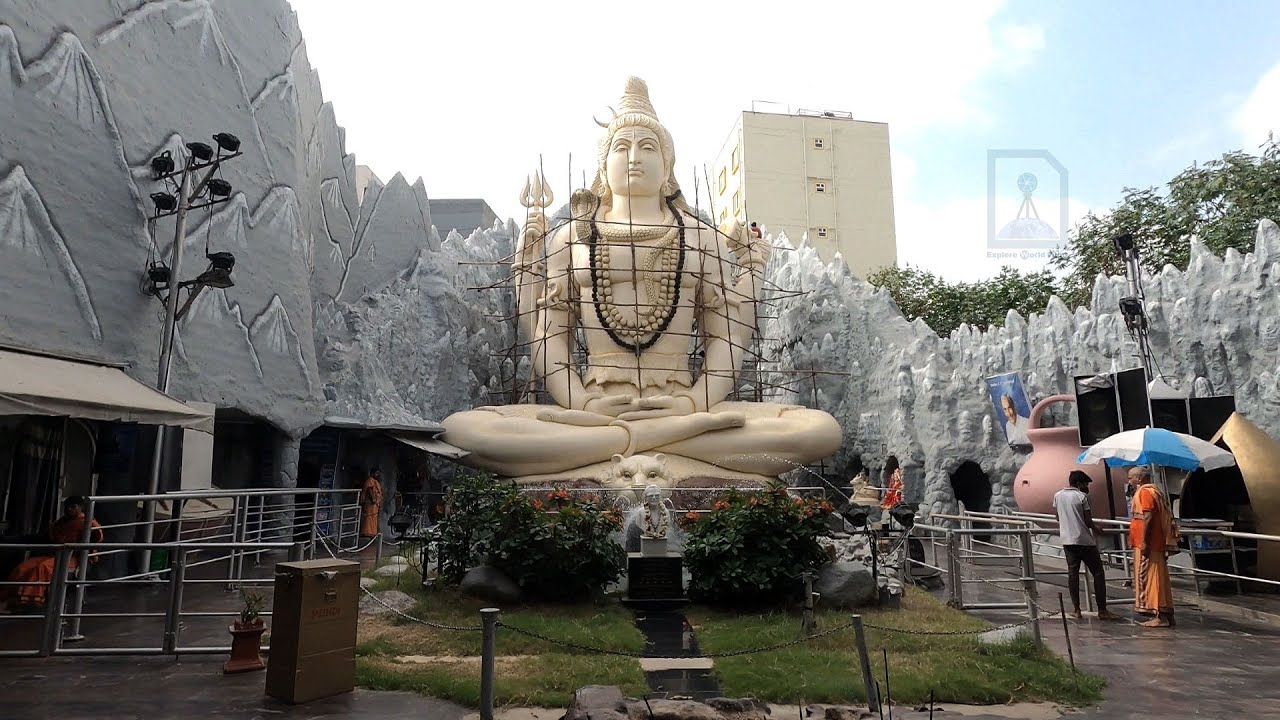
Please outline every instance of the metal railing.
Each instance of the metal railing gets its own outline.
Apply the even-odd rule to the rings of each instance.
[[[79,542],[62,545],[37,543],[5,544],[4,549],[52,556],[52,578],[46,582],[16,580],[0,582],[0,589],[43,587],[44,604],[41,614],[0,615],[0,623],[44,621],[38,648],[12,649],[14,633],[0,647],[0,656],[219,653],[229,650],[223,647],[180,647],[176,641],[184,619],[239,616],[239,610],[183,611],[183,588],[200,585],[224,586],[225,591],[271,584],[255,576],[267,553],[288,551],[290,559],[316,558],[318,543],[345,553],[360,551],[358,490],[282,489],[189,491],[152,495],[93,496],[87,499],[85,527]],[[83,642],[82,622],[100,623],[164,618],[164,640],[158,646],[66,648],[63,643]],[[154,542],[90,542],[100,528],[106,537],[132,534],[146,522],[136,521],[92,524],[106,509],[121,505],[132,508],[148,502],[163,504],[169,517],[158,522]],[[146,604],[146,588],[161,589],[167,584],[168,602],[163,611],[85,612],[88,589],[130,591],[116,605]],[[138,555],[167,558],[166,565],[108,577],[90,578],[90,566],[117,555],[130,559]]]
[[[1058,535],[1056,516],[1023,512],[999,513],[965,511],[958,514],[932,514],[929,519],[946,525],[917,524],[915,536],[931,545],[933,563],[910,560],[915,564],[946,574],[953,604],[964,609],[997,609],[993,605],[1020,607],[1022,603],[972,603],[965,600],[964,586],[978,583],[1009,590],[1007,583],[1047,575],[1067,575],[1061,564],[1064,558]],[[1248,584],[1280,588],[1280,581],[1244,575],[1239,567],[1236,541],[1280,543],[1280,536],[1234,531],[1226,521],[1209,520],[1182,525],[1180,529],[1190,560],[1189,566],[1169,563],[1170,577],[1187,581],[1194,586],[1198,600],[1203,603],[1205,580],[1225,580],[1234,584],[1239,595]],[[1124,576],[1105,578],[1112,585],[1119,579],[1127,587],[1131,585],[1133,550],[1128,540],[1129,520],[1093,519],[1102,532],[1099,551],[1104,559],[1104,568],[1121,568]],[[1200,558],[1212,554],[1229,554],[1232,572],[1227,572],[1201,567]],[[982,575],[1001,574],[1001,565],[1009,567],[1002,573],[1010,576],[1005,586]],[[977,577],[964,577],[966,567],[984,567],[989,569]],[[1196,538],[1219,538],[1225,547],[1213,548],[1209,543],[1197,542]],[[1087,609],[1094,610],[1093,594],[1086,592]],[[1118,602],[1132,601],[1130,595],[1110,598]],[[945,550],[945,559],[938,561],[939,543]],[[1037,567],[1037,557],[1049,560]]]

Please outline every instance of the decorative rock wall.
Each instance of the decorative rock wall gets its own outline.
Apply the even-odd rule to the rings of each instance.
[[[1116,307],[1127,290],[1125,278],[1098,278],[1091,307],[1072,310],[1055,297],[1043,313],[1025,318],[1011,310],[1003,327],[960,327],[947,337],[939,337],[921,321],[906,322],[887,293],[857,279],[837,262],[825,266],[810,247],[776,252],[767,277],[779,287],[809,291],[804,295],[780,298],[762,327],[764,337],[777,338],[782,346],[772,355],[778,369],[847,370],[848,376],[817,376],[817,405],[843,420],[846,443],[833,462],[842,477],[854,464],[855,454],[869,467],[880,467],[888,454],[903,461],[907,498],[934,512],[957,509],[950,476],[966,461],[976,462],[992,482],[992,507],[1013,507],[1012,480],[1025,457],[1007,447],[985,391],[985,377],[1021,370],[1031,401],[1070,390],[1073,375],[1137,367],[1137,350]],[[1239,411],[1275,437],[1280,429],[1280,227],[1266,219],[1258,224],[1254,251],[1243,255],[1231,250],[1220,259],[1192,240],[1192,260],[1186,272],[1169,267],[1144,282],[1152,328],[1151,338],[1159,369],[1173,382],[1197,395],[1235,394]],[[809,403],[811,392],[807,388],[776,399]]]
[[[94,3],[11,0],[0,5],[0,285],[6,288],[0,342],[132,364],[129,373],[153,385],[163,312],[160,303],[140,292],[141,275],[150,260],[169,259],[174,219],[159,220],[152,241],[149,194],[162,189],[150,179],[149,159],[167,149],[181,164],[186,144],[225,130],[241,138],[243,156],[224,164],[225,178],[235,187],[231,202],[190,216],[182,279],[204,270],[204,249],[236,254],[235,287],[203,293],[178,325],[172,394],[237,409],[275,425],[297,441],[329,415],[411,424],[471,406],[502,365],[488,351],[510,343],[492,319],[506,314],[501,294],[489,299],[465,288],[494,282],[503,270],[479,264],[509,254],[511,229],[499,226],[441,242],[432,225],[425,185],[397,175],[384,186],[374,183],[359,203],[354,189],[355,157],[348,152],[332,106],[324,102],[317,73],[310,67],[295,16],[284,0],[229,2],[194,0]],[[292,481],[297,450],[283,449],[280,465],[284,484]]]

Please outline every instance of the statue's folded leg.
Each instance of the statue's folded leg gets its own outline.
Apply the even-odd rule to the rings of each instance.
[[[544,406],[506,406],[498,408],[483,408],[457,413],[446,418],[444,440],[471,453],[463,462],[471,466],[512,477],[561,472],[608,460],[628,447],[630,437],[625,428],[606,425],[578,425],[585,418],[575,415],[565,417],[576,421],[572,424],[537,419],[544,413],[566,412],[559,408]]]
[[[842,429],[832,416],[822,411],[800,407],[726,402],[711,408],[715,414],[746,411],[746,422],[743,426],[701,435],[654,448],[664,453],[693,458],[735,471],[770,476],[775,476],[827,457],[840,448]]]

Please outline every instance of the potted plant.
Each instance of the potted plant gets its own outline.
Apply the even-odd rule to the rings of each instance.
[[[241,595],[244,604],[239,617],[229,629],[233,637],[231,657],[224,665],[224,673],[238,673],[262,670],[265,666],[260,656],[262,636],[266,628],[260,614],[265,605],[265,597],[263,593],[242,588]]]

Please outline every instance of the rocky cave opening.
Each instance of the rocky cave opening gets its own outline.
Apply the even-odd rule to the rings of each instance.
[[[990,478],[975,461],[965,460],[950,474],[950,481],[958,506],[957,510],[962,509],[975,512],[990,512],[992,494]],[[974,528],[979,529],[990,529],[990,524],[974,522]],[[975,535],[975,539],[984,542],[990,542],[990,535]]]

